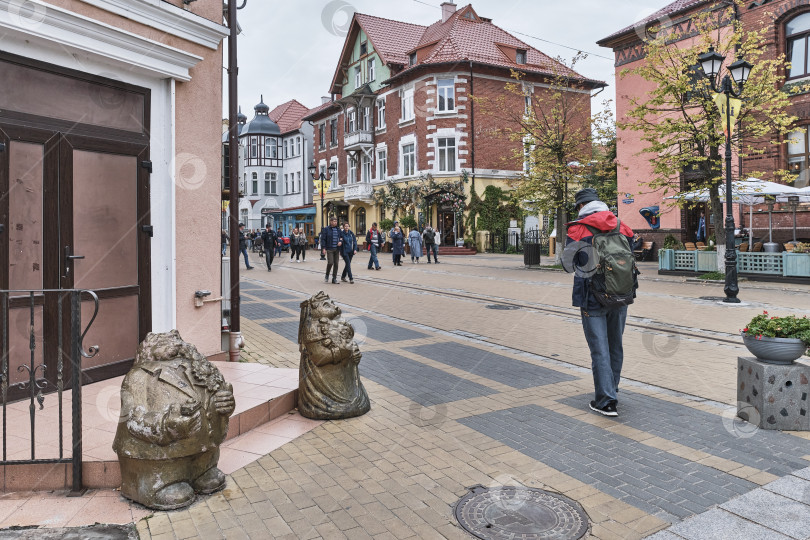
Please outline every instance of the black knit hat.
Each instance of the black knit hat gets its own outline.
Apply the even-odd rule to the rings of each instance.
[[[594,201],[598,201],[599,199],[598,195],[595,189],[591,188],[584,188],[576,193],[575,198],[575,208],[582,204],[586,204]]]

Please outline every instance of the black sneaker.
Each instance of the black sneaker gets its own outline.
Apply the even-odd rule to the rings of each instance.
[[[618,416],[617,408],[615,403],[609,403],[601,408],[596,407],[596,402],[590,400],[589,407],[592,411],[596,412],[605,416],[614,417]]]
[[[329,279],[328,276],[326,276],[324,281],[325,283],[329,283]]]
[[[333,279],[331,283],[334,284],[338,284],[341,282],[337,281],[337,279]]]

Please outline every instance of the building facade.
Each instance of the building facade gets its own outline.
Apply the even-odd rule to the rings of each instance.
[[[218,302],[195,308],[195,290],[220,291],[219,223],[215,218],[220,207],[219,159],[222,74],[222,42],[228,31],[222,24],[222,2],[211,0],[193,2],[137,0],[72,0],[19,2],[0,0],[0,33],[4,34],[0,63],[0,180],[3,241],[0,245],[0,289],[92,289],[100,298],[99,312],[83,343],[99,344],[99,353],[81,366],[90,381],[126,373],[133,360],[139,342],[150,332],[177,329],[206,356],[221,353],[221,310]],[[49,293],[36,293],[35,322],[37,363],[48,364],[45,376],[55,389],[58,321],[71,316]],[[30,360],[26,306],[11,303],[9,334],[11,385],[24,376],[16,368]],[[93,310],[86,302],[85,324]]]
[[[675,208],[666,201],[662,192],[652,192],[643,182],[653,176],[652,164],[643,152],[645,146],[639,132],[620,128],[616,131],[618,138],[617,156],[618,164],[619,217],[648,240],[655,240],[660,247],[666,235],[671,234],[685,241],[694,241],[701,213],[708,217],[712,214],[705,205],[686,209]],[[644,40],[647,29],[653,25],[663,25],[664,29],[675,29],[684,42],[694,37],[688,32],[690,20],[699,12],[727,8],[729,3],[713,0],[678,0],[665,6],[657,12],[599,41],[599,45],[611,48],[615,54],[617,120],[621,123],[633,106],[631,100],[653,89],[652,83],[632,74],[624,76],[620,73],[645,63]],[[783,53],[791,66],[784,64],[781,73],[783,88],[810,81],[810,71],[806,59],[806,42],[810,33],[810,0],[756,0],[739,5],[734,13],[746,30],[765,30],[766,56],[772,59]],[[765,172],[764,180],[774,180],[772,172],[781,169],[791,169],[797,176],[792,186],[803,187],[808,186],[810,155],[808,129],[810,125],[810,94],[806,91],[791,96],[788,113],[798,117],[796,129],[790,136],[791,144],[763,145],[763,153],[735,159],[732,168],[733,178],[747,178],[746,170]],[[746,208],[733,205],[737,227],[753,227],[756,236],[768,235],[768,214],[766,205],[756,206],[752,224]],[[793,211],[786,205],[777,204],[773,213],[774,241],[785,242],[793,238]],[[797,211],[797,237],[810,239],[810,209],[803,203]],[[639,212],[643,207],[660,206],[660,229],[653,230]],[[684,192],[689,190],[689,171],[672,180],[680,183]],[[714,223],[708,223],[708,235],[712,234]]]
[[[442,3],[443,18],[428,27],[355,13],[329,90],[334,100],[322,105],[304,118],[313,124],[315,173],[329,176],[329,168],[333,169],[330,189],[325,195],[325,212],[336,215],[358,232],[365,232],[373,222],[396,217],[375,199],[374,192],[392,182],[401,187],[428,182],[428,174],[437,184],[454,184],[467,202],[473,190],[480,196],[488,185],[508,188],[508,181],[522,174],[523,162],[513,151],[523,147],[500,130],[508,126],[486,114],[471,96],[492,102],[500,96],[505,106],[524,111],[526,97],[508,92],[506,85],[515,82],[511,69],[523,74],[524,93],[546,93],[550,76],[563,71],[581,83],[583,88],[570,90],[588,96],[591,89],[604,85],[576,74],[493,24],[491,20],[481,16],[469,5],[459,9],[453,2]],[[425,215],[414,215],[418,223],[436,226],[443,245],[453,245],[465,235],[462,216],[438,196]]]

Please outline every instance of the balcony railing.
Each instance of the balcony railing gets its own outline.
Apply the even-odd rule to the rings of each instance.
[[[373,136],[374,138],[373,130],[355,130],[357,131],[348,132],[344,137],[344,150],[352,150],[361,147],[373,145]]]
[[[358,183],[354,184],[349,184],[345,186],[344,193],[344,201],[348,202],[354,200],[370,201],[372,199],[373,191],[371,184],[367,183]]]

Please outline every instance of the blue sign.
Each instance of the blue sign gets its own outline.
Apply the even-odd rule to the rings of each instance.
[[[632,198],[626,198],[621,201],[625,204],[629,204],[634,203],[634,199]]]

